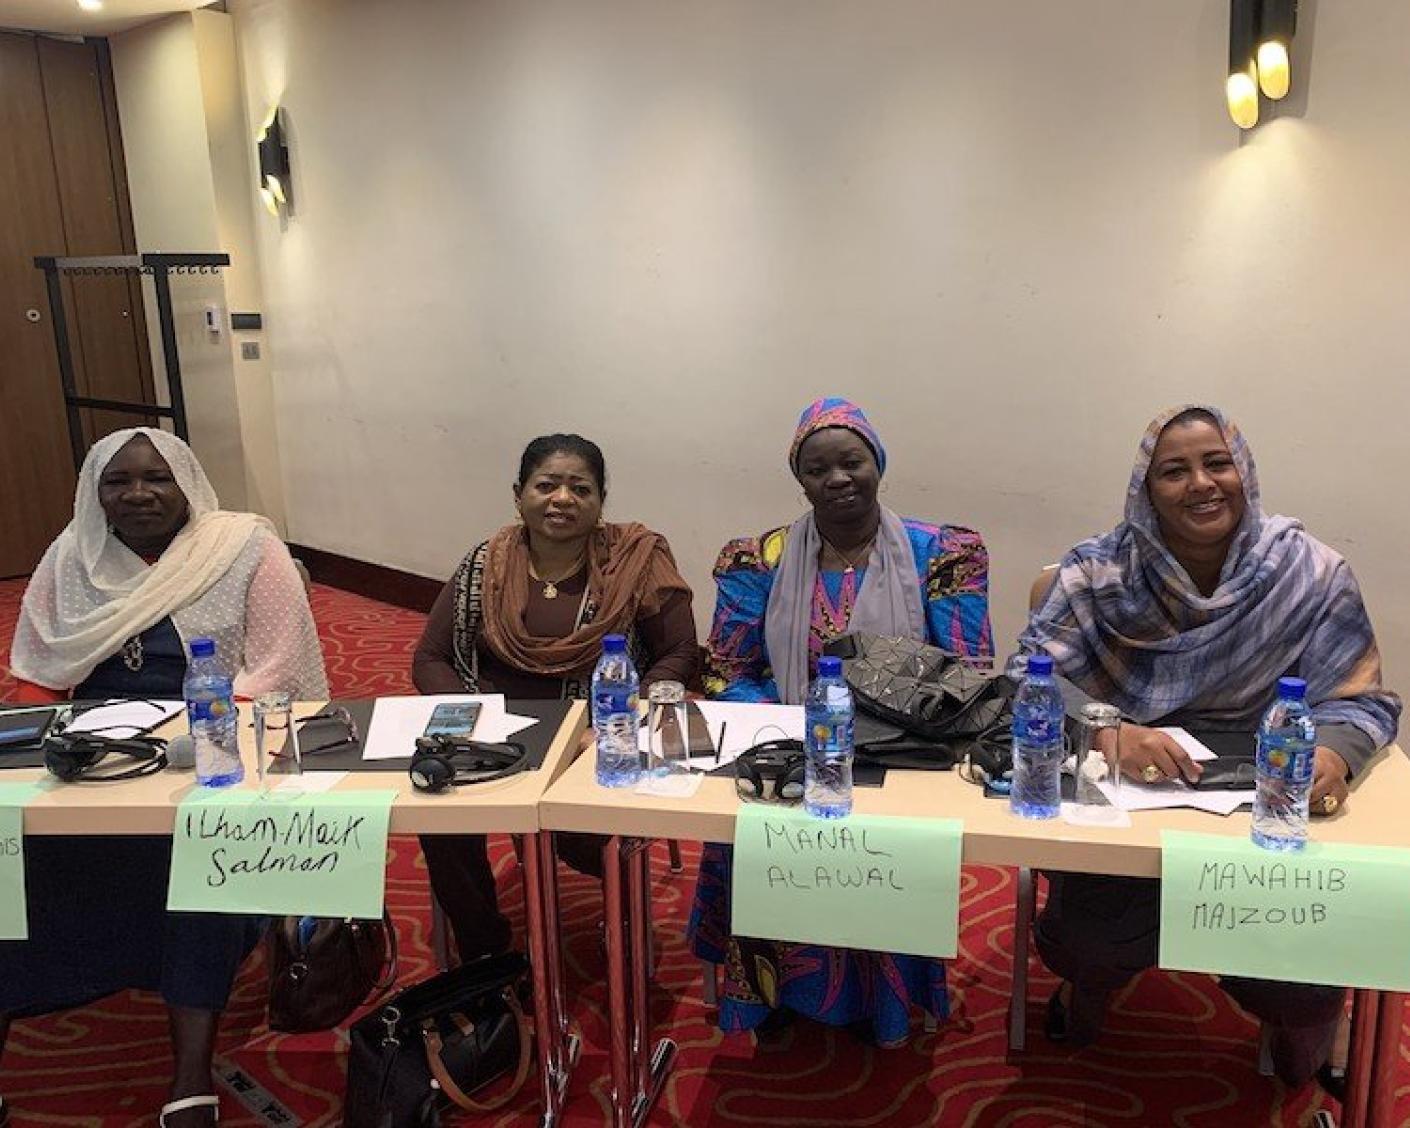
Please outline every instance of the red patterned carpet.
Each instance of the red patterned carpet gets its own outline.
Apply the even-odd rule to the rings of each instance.
[[[656,935],[661,963],[653,1011],[658,1033],[670,1032],[682,1053],[652,1123],[665,1125],[840,1125],[904,1128],[931,1124],[1023,1128],[1057,1125],[1147,1126],[1169,1124],[1197,1128],[1307,1124],[1318,1107],[1335,1108],[1314,1084],[1294,1093],[1255,1072],[1254,1023],[1232,1006],[1207,976],[1145,974],[1116,1003],[1102,1045],[1078,1053],[1048,1044],[1041,1034],[1042,1005],[1055,983],[1035,961],[1029,993],[1030,1047],[1026,1055],[1007,1055],[1005,1025],[1013,925],[1012,871],[988,866],[965,867],[960,955],[951,969],[953,1018],[933,1036],[919,1032],[905,1049],[879,1053],[842,1033],[800,1022],[762,1046],[749,1037],[721,1036],[700,999],[700,972],[682,942],[698,850],[686,845],[687,873],[670,876],[661,850],[655,868]],[[0,1070],[0,1089],[15,1107],[15,1128],[58,1124],[131,1128],[154,1125],[168,1064],[163,1011],[154,997],[131,992],[87,1009],[16,1024]],[[254,1095],[223,1092],[223,1125],[298,1124],[328,1128],[340,1122],[343,1057],[339,1036],[272,1036],[262,1024],[264,969],[258,956],[244,970],[222,1028],[220,1064],[237,1067],[293,1118],[275,1121],[253,1112]],[[421,617],[348,594],[316,587],[313,602],[336,695],[407,692],[409,659]],[[573,1126],[604,1124],[607,1110],[605,988],[596,930],[601,898],[594,882],[566,871],[561,875],[571,1004],[586,1045],[573,1082],[566,1121]],[[414,841],[396,840],[387,897],[401,938],[404,981],[430,973],[428,889]],[[511,849],[501,840],[492,851],[508,911],[522,924],[522,896]],[[0,581],[0,652],[7,655],[21,584]],[[515,1108],[486,1122],[516,1128],[537,1123],[537,1094],[527,1088]],[[1403,1122],[1410,1123],[1409,1083],[1399,1090]],[[1403,1049],[1397,1067],[1408,1077]]]

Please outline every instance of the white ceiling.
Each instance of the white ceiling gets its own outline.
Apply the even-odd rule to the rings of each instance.
[[[90,11],[80,8],[76,0],[0,0],[0,28],[18,29],[75,35],[102,36],[125,30],[172,12],[188,11],[210,5],[211,0],[105,0],[100,11]]]

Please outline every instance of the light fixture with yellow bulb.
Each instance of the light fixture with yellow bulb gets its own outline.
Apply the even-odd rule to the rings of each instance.
[[[103,6],[103,0],[77,0],[78,5],[82,10],[87,11],[94,12],[102,10]]]
[[[288,210],[292,209],[292,190],[289,155],[281,110],[276,106],[262,125],[256,137],[259,163],[258,189],[262,202],[271,215],[278,217],[282,208]]]
[[[1229,115],[1236,125],[1245,130],[1253,128],[1257,124],[1259,114],[1257,65],[1254,57],[1258,15],[1257,0],[1231,0],[1228,63],[1226,86],[1226,98]]]
[[[1261,0],[1261,8],[1257,65],[1259,85],[1263,94],[1271,100],[1280,100],[1287,95],[1291,82],[1290,51],[1296,24],[1296,0]]]

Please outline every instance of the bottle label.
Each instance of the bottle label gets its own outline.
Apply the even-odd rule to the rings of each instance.
[[[192,724],[207,721],[220,722],[226,720],[232,713],[234,709],[233,700],[228,697],[217,697],[205,700],[191,700],[187,702],[188,715]]]
[[[1314,769],[1315,747],[1305,742],[1288,743],[1275,739],[1264,738],[1259,741],[1258,752],[1258,767],[1261,772],[1297,784],[1304,784],[1311,781]]]
[[[638,693],[613,689],[611,690],[600,690],[592,695],[592,707],[594,719],[624,713],[636,714],[638,704]]]
[[[1044,746],[1061,743],[1063,739],[1063,717],[1050,715],[1046,710],[1036,709],[1030,711],[1021,709],[1016,711],[1013,726],[1013,734],[1018,741],[1025,744]]]

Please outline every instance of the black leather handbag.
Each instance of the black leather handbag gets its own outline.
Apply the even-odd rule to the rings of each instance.
[[[840,657],[858,712],[857,755],[898,767],[947,768],[966,757],[991,746],[998,755],[1009,745],[1015,683],[1005,675],[995,676],[968,666],[954,655],[915,640],[853,633],[834,640],[826,648],[828,654]]]
[[[501,1109],[513,1100],[529,1075],[532,1056],[532,1027],[519,995],[529,967],[522,953],[509,953],[476,961],[410,987],[356,1023],[351,1030],[343,1128],[437,1128],[443,1112],[456,1109],[483,1115]],[[473,1095],[507,1075],[511,1080],[497,1095],[478,1099]]]

